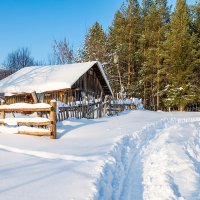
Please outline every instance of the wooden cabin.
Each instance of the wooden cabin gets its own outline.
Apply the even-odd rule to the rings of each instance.
[[[15,103],[24,102],[32,103],[36,101],[33,94],[36,94],[36,98],[41,102],[49,103],[51,99],[55,99],[65,103],[82,100],[86,96],[89,98],[97,98],[101,96],[103,97],[106,95],[112,95],[112,91],[108,81],[106,77],[102,65],[98,62],[94,61],[90,62],[71,64],[59,65],[41,66],[37,66],[25,67],[4,79],[0,81],[0,93],[3,93],[5,100],[7,104]]]

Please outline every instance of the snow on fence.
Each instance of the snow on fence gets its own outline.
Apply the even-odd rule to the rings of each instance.
[[[58,108],[57,121],[61,121],[67,119],[68,117],[85,118],[89,119],[100,118],[107,115],[110,116],[114,115],[118,115],[118,113],[123,111],[126,110],[131,110],[136,109],[135,101],[131,100],[127,101],[128,100],[120,100],[105,99],[105,101],[101,101],[101,99],[98,100],[92,101],[83,101],[73,102],[72,104],[68,105],[60,103],[58,103]]]
[[[86,101],[86,100],[79,102],[74,102],[70,105],[67,105],[61,102],[54,100],[51,101],[50,105],[45,103],[30,104],[26,103],[18,103],[14,104],[6,105],[5,104],[0,106],[0,111],[2,119],[0,119],[0,123],[2,126],[7,125],[18,125],[18,133],[20,134],[39,135],[37,136],[49,135],[51,139],[56,139],[56,125],[57,121],[62,121],[68,119],[69,117],[84,118],[92,119],[96,118],[100,118],[106,116],[118,115],[119,112],[126,110],[132,110],[138,108],[137,103],[133,100],[114,100],[110,98],[103,101],[100,99],[92,101]],[[37,117],[28,117],[24,114],[23,117],[15,117],[15,113],[29,114],[37,111]],[[12,113],[14,117],[10,118],[6,118],[6,113]]]
[[[18,132],[20,134],[40,135],[39,136],[45,135],[49,135],[51,139],[55,139],[56,137],[56,110],[57,106],[56,101],[52,100],[50,104],[41,103],[35,104],[20,103],[8,105],[1,105],[0,108],[1,115],[2,119],[0,119],[0,124],[4,126],[5,124],[9,125],[13,125],[22,126],[24,127],[19,127]],[[22,114],[33,113],[31,112],[36,112],[38,113],[38,117],[16,118],[6,118],[6,113],[17,113],[24,113]],[[45,112],[45,114],[49,113],[50,118],[49,119],[41,117]],[[37,126],[38,127],[33,127],[33,126]],[[32,127],[27,127],[30,126]]]

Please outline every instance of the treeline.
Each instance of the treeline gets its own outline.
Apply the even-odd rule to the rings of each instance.
[[[200,102],[200,3],[189,7],[185,0],[177,0],[175,10],[171,12],[166,0],[146,0],[140,5],[137,0],[127,0],[116,13],[112,25],[107,33],[103,29],[101,25],[97,22],[91,27],[85,39],[84,46],[82,53],[82,61],[98,60],[103,63],[108,77],[114,91],[124,93],[129,96],[139,97],[143,99],[145,107],[153,110],[174,108],[173,109],[183,110],[188,106],[196,104]]]
[[[83,48],[78,51],[75,56],[73,49],[65,39],[58,41],[53,41],[52,53],[49,57],[47,63],[37,62],[30,56],[30,50],[23,48],[9,54],[4,65],[11,68],[16,66],[23,67],[24,62],[26,66],[42,64],[60,64],[98,60],[103,64],[104,68],[114,92],[123,95],[142,98],[145,108],[154,110],[163,109],[170,109],[184,110],[186,107],[200,104],[200,2],[192,6],[188,6],[185,0],[177,0],[173,13],[166,0],[143,0],[141,6],[137,0],[127,0],[115,14],[113,22],[107,31],[104,31],[101,25],[97,22],[90,28],[85,38]],[[24,52],[27,58],[18,64],[13,61],[21,56],[23,59]]]

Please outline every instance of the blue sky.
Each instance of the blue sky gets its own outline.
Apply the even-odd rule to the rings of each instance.
[[[37,60],[46,60],[49,53],[51,53],[51,47],[53,39],[62,40],[65,36],[71,45],[76,49],[81,46],[85,35],[94,22],[97,21],[102,25],[105,30],[112,24],[113,16],[117,9],[119,9],[124,0],[0,0],[0,63],[2,63],[8,53],[20,47],[30,47],[32,56]],[[188,4],[194,4],[195,0],[188,0]],[[169,0],[170,4],[174,4],[175,0]]]

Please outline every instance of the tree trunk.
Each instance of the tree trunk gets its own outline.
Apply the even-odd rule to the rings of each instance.
[[[128,66],[128,77],[127,86],[128,96],[130,94],[130,90],[131,80],[131,65],[129,61]]]
[[[160,91],[160,81],[159,70],[157,73],[157,110],[161,109],[160,108],[160,93],[159,95]]]
[[[179,107],[179,111],[182,112],[186,111],[185,110],[185,106],[184,105],[180,105]]]
[[[144,101],[143,99],[144,108],[146,108],[146,82],[144,82]]]

